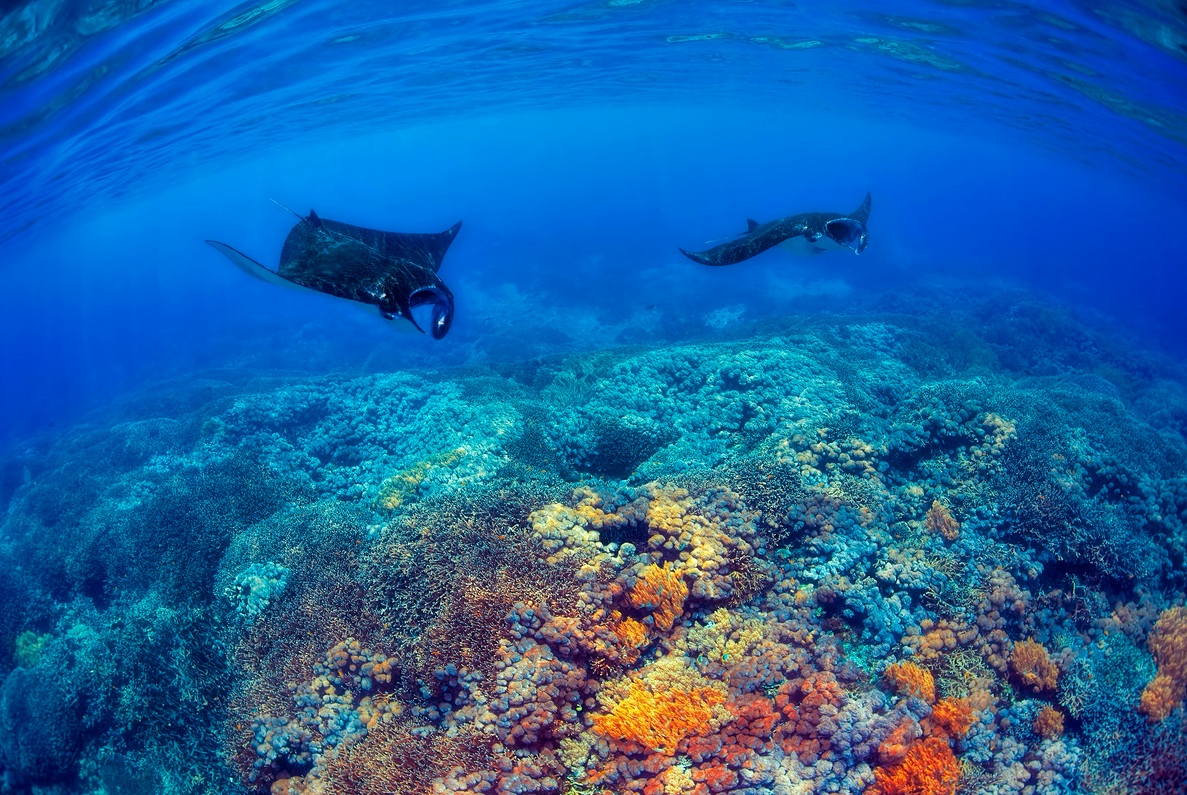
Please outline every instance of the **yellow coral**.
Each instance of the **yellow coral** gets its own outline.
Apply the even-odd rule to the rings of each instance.
[[[1148,646],[1158,666],[1159,672],[1179,681],[1187,680],[1187,607],[1173,607],[1164,611],[1160,616],[1148,640]]]
[[[934,500],[925,517],[925,526],[928,531],[939,534],[948,541],[955,541],[959,536],[961,525],[952,515],[948,508]]]
[[[414,501],[419,487],[432,469],[440,467],[452,467],[467,453],[463,447],[444,452],[422,461],[387,478],[381,483],[374,507],[393,512],[406,503]]]
[[[540,540],[544,561],[553,565],[574,554],[586,560],[579,576],[587,580],[596,577],[601,565],[611,556],[600,542],[600,530],[620,528],[631,523],[634,519],[630,515],[604,512],[601,508],[602,500],[596,492],[582,486],[573,492],[574,507],[558,503],[552,503],[530,514],[533,531]]]
[[[705,733],[714,707],[725,700],[722,694],[710,688],[701,688],[691,691],[672,689],[660,694],[654,694],[637,682],[632,682],[630,694],[615,707],[610,714],[593,716],[593,728],[598,733],[616,740],[631,742],[646,748],[672,754],[682,739]]]
[[[1045,739],[1052,739],[1062,735],[1064,728],[1063,714],[1058,708],[1048,705],[1040,711],[1035,719],[1033,728],[1038,735]]]
[[[50,636],[46,635],[39,635],[31,631],[26,631],[17,636],[15,643],[14,660],[17,666],[28,669],[36,667],[40,660],[42,651]]]
[[[622,653],[622,659],[627,665],[634,663],[639,658],[639,649],[647,644],[648,640],[646,628],[643,624],[629,617],[622,618],[618,611],[614,611],[611,616],[612,620],[618,621],[613,626],[613,631],[622,641],[625,647]]]

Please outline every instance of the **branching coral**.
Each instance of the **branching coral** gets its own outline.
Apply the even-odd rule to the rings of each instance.
[[[593,718],[593,728],[600,734],[618,740],[636,744],[642,748],[658,750],[672,754],[680,742],[688,737],[705,733],[714,706],[724,701],[722,694],[710,688],[700,688],[690,692],[676,689],[654,695],[643,685],[633,681],[629,695],[614,708],[610,714]]]

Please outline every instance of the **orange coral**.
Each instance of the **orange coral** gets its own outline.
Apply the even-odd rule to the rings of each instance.
[[[620,620],[613,628],[614,633],[623,643],[625,647],[622,653],[622,660],[627,664],[633,664],[639,657],[639,649],[648,643],[646,628],[643,624],[629,617]],[[617,610],[610,616],[616,619],[620,617]]]
[[[936,734],[940,736],[955,738],[962,738],[974,721],[973,709],[966,699],[947,698],[936,703],[930,717],[930,722]]]
[[[1034,729],[1039,736],[1045,739],[1052,739],[1062,735],[1064,729],[1063,712],[1052,706],[1046,705],[1038,714],[1034,722]]]
[[[899,663],[891,664],[886,668],[885,675],[897,692],[916,696],[929,703],[935,702],[935,692],[934,679],[931,673],[908,661]]]
[[[939,534],[948,541],[955,541],[959,536],[961,526],[946,507],[939,502],[934,500],[925,517],[925,526],[928,531]]]
[[[1160,722],[1170,715],[1179,704],[1184,700],[1185,692],[1184,686],[1171,677],[1164,674],[1159,674],[1146,686],[1142,693],[1138,709],[1141,713],[1145,714],[1152,723]]]
[[[1047,690],[1055,691],[1057,684],[1059,669],[1051,660],[1045,647],[1032,639],[1015,644],[1009,660],[1009,668],[1022,684],[1037,693]]]
[[[875,772],[875,782],[866,795],[954,795],[960,776],[960,766],[946,741],[935,737],[912,743],[901,764],[888,768],[878,768]]]
[[[675,689],[659,694],[654,694],[637,682],[632,682],[630,694],[617,705],[610,714],[593,717],[593,727],[598,733],[617,740],[631,742],[643,747],[672,754],[682,739],[705,733],[714,707],[724,701],[722,694],[710,688],[701,688],[691,692]]]
[[[666,632],[670,630],[676,618],[681,615],[688,590],[680,573],[671,569],[669,563],[662,566],[650,565],[642,571],[629,595],[632,605],[638,609],[650,611],[654,626],[661,631]]]
[[[884,764],[897,765],[904,760],[913,742],[921,735],[920,725],[912,719],[906,718],[889,734],[879,747],[879,756]]]
[[[1154,723],[1165,719],[1184,699],[1187,688],[1187,607],[1173,607],[1164,611],[1159,618],[1148,640],[1148,646],[1158,666],[1158,674],[1144,689],[1138,709]]]
[[[289,777],[285,776],[278,779],[272,783],[270,789],[271,795],[302,795],[306,790],[306,781],[301,777]]]
[[[1187,607],[1173,607],[1164,611],[1159,618],[1148,640],[1148,646],[1158,666],[1159,672],[1181,682],[1187,679]]]

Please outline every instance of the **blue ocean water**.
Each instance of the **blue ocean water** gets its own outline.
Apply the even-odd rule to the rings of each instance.
[[[27,432],[139,384],[236,355],[292,355],[307,365],[310,342],[326,347],[325,362],[450,362],[614,343],[627,323],[629,342],[681,338],[684,319],[727,306],[744,307],[748,319],[782,311],[805,296],[855,295],[928,281],[1003,282],[1041,290],[1135,326],[1162,345],[1183,338],[1179,240],[1185,189],[1183,18],[1171,5],[918,3],[887,9],[756,2],[648,3],[439,4],[173,3],[14,6],[4,17],[2,128],[4,368],[22,387],[5,391],[5,420]],[[272,267],[291,220],[269,197],[307,213],[398,231],[433,231],[466,222],[444,272],[459,286],[457,325],[447,345],[396,341],[365,318],[246,282],[201,242],[221,238]],[[748,216],[766,220],[815,208],[849,212],[869,190],[874,194],[873,244],[863,259],[750,263],[721,273],[691,267],[675,250],[741,232]]]
[[[1187,792],[1184,752],[1187,357],[1187,10],[1175,2],[952,0],[847,4],[750,0],[606,0],[602,2],[40,1],[0,3],[0,550],[0,675],[0,792],[923,792],[1032,793]],[[251,280],[204,241],[220,240],[272,269],[297,218],[308,215],[394,232],[438,232],[463,222],[438,274],[455,294],[456,318],[444,339],[402,332],[354,304]],[[800,258],[776,249],[724,268],[686,259],[764,222],[809,211],[850,215],[870,193],[869,248]],[[890,662],[919,663],[937,692],[901,689]],[[909,789],[906,760],[936,771],[934,789]],[[676,709],[703,725],[649,734]],[[972,716],[961,731],[940,719],[945,698]]]

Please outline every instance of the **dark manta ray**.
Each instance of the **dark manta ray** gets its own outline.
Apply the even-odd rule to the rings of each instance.
[[[685,256],[699,263],[715,266],[729,265],[751,258],[776,245],[799,254],[812,255],[831,250],[851,249],[859,255],[868,245],[867,223],[871,205],[871,198],[868,192],[862,205],[851,214],[819,212],[804,213],[775,220],[761,225],[748,218],[748,232],[731,241],[699,253],[680,250]]]
[[[402,330],[428,332],[435,339],[442,339],[451,327],[454,311],[454,296],[437,274],[445,254],[461,226],[460,222],[444,232],[433,234],[394,233],[360,227],[321,218],[312,210],[290,232],[283,245],[278,269],[274,272],[229,246],[213,240],[206,241],[248,274],[273,284],[314,291],[376,307],[383,319],[408,321],[409,326],[398,322]]]

